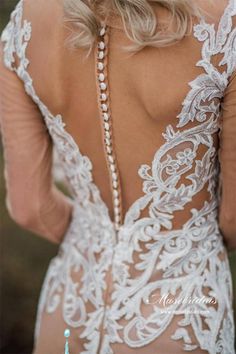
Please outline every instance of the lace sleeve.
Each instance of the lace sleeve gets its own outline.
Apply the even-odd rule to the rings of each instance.
[[[228,248],[231,251],[236,249],[236,71],[231,77],[229,84],[226,90],[222,104],[222,125],[220,135],[220,143],[219,156],[221,168],[220,180],[221,188],[221,197],[219,219],[219,224]]]
[[[20,2],[3,33],[0,43],[0,123],[4,152],[4,174],[7,192],[6,205],[10,216],[19,224],[25,228],[55,243],[60,243],[70,221],[73,205],[72,200],[59,190],[54,183],[52,171],[53,163],[53,145],[40,111],[36,105],[26,92],[23,84],[19,77],[21,65],[26,65],[23,54],[24,50],[16,39],[20,37],[30,35],[30,28],[26,21],[23,26],[24,32],[18,33],[17,23],[21,2]]]

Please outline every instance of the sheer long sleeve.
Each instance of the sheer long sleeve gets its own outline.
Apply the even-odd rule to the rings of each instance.
[[[11,218],[21,226],[55,243],[60,243],[66,230],[70,223],[73,206],[72,200],[59,190],[53,182],[52,173],[53,145],[42,116],[37,106],[25,92],[22,82],[15,73],[4,66],[2,49],[0,49],[0,123],[4,153],[4,174],[6,185],[6,205]]]
[[[222,129],[220,135],[220,146],[219,155],[221,167],[221,198],[219,218],[219,225],[224,237],[227,248],[231,251],[236,250],[236,72],[232,77],[226,90],[222,104]]]

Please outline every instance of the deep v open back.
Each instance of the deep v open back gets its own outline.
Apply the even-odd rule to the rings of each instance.
[[[121,28],[114,28],[107,23],[102,23],[94,51],[85,63],[79,51],[71,51],[61,43],[65,30],[57,24],[53,30],[48,26],[48,37],[39,38],[38,27],[23,12],[23,1],[19,2],[1,38],[4,45],[4,65],[15,72],[24,85],[24,90],[38,108],[51,143],[57,152],[71,198],[58,201],[57,215],[61,230],[68,220],[67,203],[73,206],[71,219],[59,247],[58,255],[51,260],[41,293],[35,332],[35,354],[57,354],[63,352],[65,328],[70,328],[70,354],[130,354],[136,352],[144,354],[178,354],[188,351],[197,354],[233,354],[234,327],[232,309],[232,283],[227,254],[218,218],[220,194],[219,134],[222,128],[222,101],[236,70],[234,18],[236,14],[236,0],[229,0],[218,20],[217,28],[203,20],[194,24],[192,35],[185,38],[173,48],[146,48],[131,58],[121,51],[119,45],[129,42]],[[60,232],[55,220],[41,231],[50,235]],[[48,55],[35,64],[42,50]],[[47,220],[43,213],[40,220]],[[7,135],[7,124],[3,126]]]

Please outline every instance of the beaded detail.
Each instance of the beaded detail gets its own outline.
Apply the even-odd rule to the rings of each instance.
[[[64,337],[66,338],[65,347],[64,354],[70,354],[69,349],[69,342],[68,338],[70,337],[70,330],[68,329],[67,328],[64,332]]]
[[[117,163],[117,159],[115,154],[113,137],[112,128],[112,118],[110,109],[109,96],[109,87],[107,71],[108,55],[108,45],[109,37],[107,34],[108,29],[105,23],[100,26],[101,27],[99,31],[99,38],[97,46],[97,50],[95,50],[96,72],[99,103],[100,117],[101,121],[105,154],[110,177],[110,184],[112,192],[115,229],[118,231],[120,227],[122,220],[122,207],[121,190],[119,174]]]

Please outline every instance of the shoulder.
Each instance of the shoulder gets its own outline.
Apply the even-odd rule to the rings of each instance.
[[[63,0],[36,0],[38,1],[32,0],[21,0],[23,9],[23,17],[31,21],[35,28],[35,33],[38,28],[43,32],[47,32],[49,36],[53,31],[55,29],[55,25],[60,22],[63,17]]]
[[[63,19],[63,0],[52,0],[48,1],[44,0],[20,0],[16,5],[12,12],[11,12],[9,20],[6,26],[2,31],[0,39],[1,51],[4,56],[4,62],[7,67],[12,70],[17,66],[18,60],[24,58],[24,52],[32,37],[34,38],[33,42],[44,41],[48,41],[55,35],[56,27]]]
[[[200,9],[203,14],[203,18],[208,25],[212,27],[216,30],[225,31],[229,33],[232,30],[236,27],[236,0],[199,0],[195,3]]]
[[[43,0],[19,0],[15,8],[21,8],[23,17],[26,17],[37,23],[38,22],[44,21],[51,18],[52,19],[57,16],[61,13],[62,13],[63,7],[63,0],[49,0],[51,1]]]
[[[3,33],[7,30],[9,31],[13,27],[22,26],[26,21],[34,24],[34,27],[41,26],[41,29],[45,28],[45,31],[52,29],[52,25],[53,21],[59,20],[63,15],[63,0],[52,0],[48,1],[44,0],[36,0],[38,1],[30,0],[19,0],[10,15],[9,21],[6,27],[4,28]],[[51,26],[48,25],[51,24]]]
[[[195,3],[205,12],[206,12],[206,20],[210,22],[219,22],[222,17],[225,13],[226,12],[233,11],[236,7],[236,0],[210,0],[204,1],[206,0],[199,0]]]

